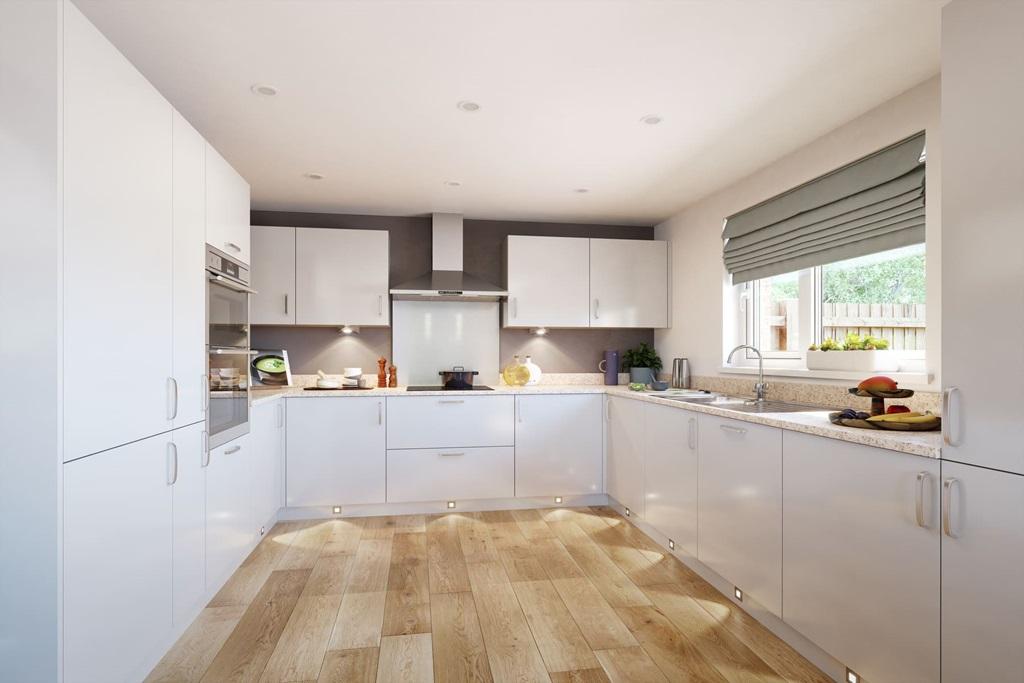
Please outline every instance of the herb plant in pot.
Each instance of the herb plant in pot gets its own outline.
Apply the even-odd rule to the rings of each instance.
[[[627,350],[623,355],[622,370],[630,372],[630,382],[648,385],[655,381],[658,373],[662,368],[662,362],[654,348],[645,343],[641,343],[637,348]]]

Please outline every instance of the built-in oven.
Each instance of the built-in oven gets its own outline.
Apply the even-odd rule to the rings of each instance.
[[[207,282],[207,344],[208,354],[207,379],[208,391],[207,429],[209,448],[214,448],[247,433],[249,429],[250,396],[249,377],[250,344],[249,335],[249,295],[255,293],[249,286],[249,270],[246,266],[225,253],[208,246],[206,260]]]

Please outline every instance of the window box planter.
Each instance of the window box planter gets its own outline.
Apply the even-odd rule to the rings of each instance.
[[[896,352],[888,350],[865,350],[847,351],[843,350],[821,351],[810,351],[806,351],[806,365],[809,370],[845,371],[858,372],[862,371],[869,372],[894,371],[898,370],[900,364]]]

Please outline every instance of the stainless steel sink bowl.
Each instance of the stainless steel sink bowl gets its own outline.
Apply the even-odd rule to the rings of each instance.
[[[759,402],[749,399],[739,397],[723,396],[695,397],[681,397],[665,396],[664,399],[690,403],[696,403],[744,413],[778,413],[816,411],[823,411],[827,408],[774,400],[767,400]]]

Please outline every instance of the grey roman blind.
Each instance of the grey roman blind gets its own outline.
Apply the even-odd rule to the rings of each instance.
[[[925,133],[921,132],[911,137],[727,218],[723,232],[725,264],[735,284],[923,242],[925,238]]]

